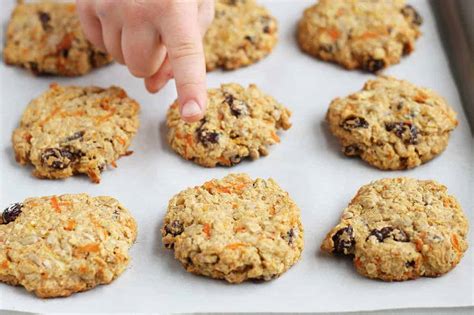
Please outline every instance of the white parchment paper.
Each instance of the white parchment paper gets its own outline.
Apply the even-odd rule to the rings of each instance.
[[[131,252],[133,259],[127,271],[112,284],[61,299],[40,300],[20,287],[16,288],[0,284],[0,309],[42,312],[150,312],[273,311],[300,312],[365,310],[395,308],[464,306],[473,305],[473,252],[470,248],[460,264],[448,274],[437,279],[425,278],[413,281],[388,283],[366,279],[356,273],[350,261],[321,254],[319,248],[324,235],[337,221],[341,212],[361,185],[383,177],[408,176],[423,179],[435,179],[449,187],[449,191],[458,198],[469,218],[473,223],[473,142],[428,1],[411,1],[424,17],[423,35],[417,43],[415,52],[384,72],[436,90],[445,97],[459,114],[460,125],[454,132],[448,148],[440,157],[413,170],[396,172],[384,172],[371,167],[359,160],[344,157],[336,140],[329,133],[323,119],[330,100],[360,89],[365,81],[374,76],[355,71],[347,71],[334,65],[322,62],[301,53],[295,40],[295,26],[303,11],[312,1],[265,1],[280,23],[280,42],[271,55],[257,64],[232,72],[213,72],[208,75],[208,85],[213,87],[225,82],[255,83],[293,111],[293,127],[283,135],[281,144],[271,147],[269,156],[253,162],[245,162],[232,168],[206,169],[185,161],[169,149],[165,140],[165,111],[176,96],[173,83],[156,95],[147,94],[140,80],[132,78],[123,66],[113,65],[79,78],[35,77],[20,69],[0,64],[1,93],[0,162],[1,181],[0,200],[2,207],[30,196],[86,192],[93,195],[109,195],[117,198],[129,208],[137,220],[139,228],[138,239]],[[221,178],[230,172],[246,172],[255,177],[273,177],[294,199],[301,209],[305,233],[305,249],[299,263],[278,279],[267,283],[247,283],[236,285],[188,274],[174,258],[172,252],[163,248],[159,231],[168,201],[176,193],[189,186],[198,185],[211,178]],[[118,169],[104,172],[100,185],[91,184],[85,176],[62,180],[38,180],[30,175],[31,169],[15,164],[10,141],[11,132],[18,124],[22,112],[30,100],[44,91],[52,81],[68,84],[109,86],[115,84],[123,87],[142,105],[141,128],[131,147],[135,153],[118,161]],[[13,6],[14,0],[1,0],[0,13],[3,29]],[[471,232],[469,243],[474,244]]]

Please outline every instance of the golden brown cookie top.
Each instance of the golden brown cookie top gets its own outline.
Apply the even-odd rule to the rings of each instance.
[[[336,62],[349,69],[359,68],[371,72],[376,72],[392,64],[398,63],[401,57],[412,52],[416,41],[420,34],[419,28],[422,23],[422,18],[412,6],[406,4],[405,0],[320,0],[318,3],[306,9],[299,24],[298,33],[299,44],[303,50],[321,59]]]
[[[135,101],[128,97],[123,89],[116,87],[111,87],[107,89],[96,87],[61,86],[53,83],[49,90],[30,102],[23,115],[19,127],[14,131],[12,139],[17,161],[22,164],[31,163],[35,167],[34,175],[41,178],[64,178],[79,173],[87,174],[95,182],[100,182],[100,174],[108,164],[116,167],[115,162],[120,156],[128,154],[127,148],[136,132],[139,124],[138,118],[139,106]]]
[[[276,132],[280,129],[288,130],[291,126],[289,119],[291,112],[272,97],[264,93],[252,84],[245,88],[237,84],[223,84],[220,88],[208,90],[208,101],[207,108],[204,118],[194,123],[185,123],[180,116],[177,101],[173,104],[168,112],[167,123],[169,129],[168,138],[171,147],[183,157],[196,163],[208,167],[213,167],[217,165],[231,166],[248,157],[255,159],[262,155],[268,155],[268,146],[281,141]]]
[[[214,19],[204,38],[204,47],[206,59],[206,66],[208,71],[218,68],[230,70],[249,65],[256,62],[269,54],[277,42],[277,21],[269,12],[266,8],[257,4],[255,0],[217,0],[215,4],[215,15]]]
[[[447,193],[446,187],[432,180],[420,180],[408,178],[388,178],[375,181],[360,188],[356,195],[343,212],[340,223],[328,233],[322,245],[322,250],[330,253],[353,256],[355,265],[359,272],[368,277],[391,281],[412,279],[422,276],[438,276],[451,270],[460,260],[467,248],[468,222],[457,200]]]
[[[376,79],[367,81],[362,90],[343,98],[337,98],[331,102],[327,115],[327,120],[331,130],[342,142],[344,153],[350,156],[358,155],[371,164],[382,169],[400,169],[411,168],[429,160],[444,150],[447,145],[450,133],[458,124],[454,110],[447,104],[445,100],[433,91],[415,85],[403,80],[398,80],[392,77],[381,76]]]
[[[0,281],[23,286],[40,297],[49,297],[68,296],[74,293],[87,290],[101,284],[109,283],[123,272],[128,264],[129,258],[128,251],[136,237],[136,223],[128,211],[115,199],[107,196],[93,197],[86,194],[70,194],[66,195],[29,198],[20,203],[14,204],[4,210],[0,224]]]
[[[231,174],[219,180],[211,180],[200,186],[184,190],[170,200],[162,231],[163,242],[166,247],[174,249],[176,258],[181,261],[188,271],[236,283],[251,279],[269,280],[280,275],[293,265],[299,259],[303,246],[303,229],[300,216],[300,210],[286,192],[281,189],[273,179],[251,179],[247,174]]]

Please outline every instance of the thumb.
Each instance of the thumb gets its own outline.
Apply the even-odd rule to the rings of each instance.
[[[207,101],[206,78],[206,73],[205,60],[201,36],[198,21],[198,7],[196,1],[175,1],[169,8],[170,12],[162,17],[165,19],[161,21],[163,42],[167,48],[169,60],[175,80],[178,96],[178,101],[182,119],[188,122],[196,121],[202,118],[204,114]]]

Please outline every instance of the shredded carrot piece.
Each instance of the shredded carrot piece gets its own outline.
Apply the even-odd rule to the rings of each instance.
[[[127,95],[127,94],[122,88],[119,92],[118,97],[122,99],[128,96]]]
[[[51,197],[50,201],[52,206],[55,210],[57,213],[61,213],[61,209],[58,201],[56,197],[57,196],[52,196],[54,197]]]
[[[104,97],[104,98],[100,100],[100,107],[105,110],[107,110],[107,111],[111,109],[111,107],[109,103],[109,99],[108,97]]]
[[[239,242],[235,243],[233,243],[226,245],[226,247],[224,248],[231,249],[236,249],[243,246],[247,246],[247,244]]]
[[[83,246],[80,246],[74,249],[73,254],[75,256],[81,256],[79,255],[96,252],[100,251],[99,244],[95,243],[91,243]]]
[[[219,159],[219,163],[223,165],[230,165],[230,160],[224,157],[220,157]]]
[[[49,86],[51,89],[55,89],[59,87],[58,83],[56,82],[54,82],[49,85]]]
[[[443,200],[443,204],[445,207],[449,207],[453,205],[454,202],[452,198],[448,197],[444,197]]]
[[[72,202],[66,201],[61,202],[57,203],[61,206],[72,206]]]
[[[280,141],[280,139],[278,135],[274,132],[272,132],[271,135],[272,139],[276,141],[278,144]]]
[[[116,111],[116,108],[111,108],[107,111],[109,111],[109,113],[105,115],[96,117],[97,121],[98,122],[100,123],[105,121],[114,115]]]
[[[425,102],[428,97],[425,93],[419,92],[418,93],[414,98],[415,101],[421,103]]]
[[[0,267],[4,269],[8,268],[9,264],[8,260],[4,260],[0,266]]]
[[[79,268],[79,272],[83,274],[86,274],[88,271],[88,267],[84,265],[81,265]]]
[[[452,234],[451,237],[451,241],[453,245],[453,246],[458,253],[462,252],[460,247],[459,242],[455,234]]]
[[[271,216],[275,215],[276,211],[275,207],[273,206],[271,207],[269,213],[270,211],[270,215],[273,215]]]
[[[213,183],[209,181],[210,182],[205,182],[203,185],[204,188],[209,191],[210,190],[215,187]]]
[[[237,184],[233,186],[235,188],[233,189],[239,191],[242,190],[247,187],[247,183],[241,183]]]
[[[339,38],[341,34],[339,30],[335,28],[332,28],[328,30],[327,31],[330,36],[334,41],[338,39]]]
[[[50,120],[56,115],[60,112],[60,106],[55,106],[51,112],[51,114],[41,121],[39,124],[42,127]]]
[[[215,189],[217,192],[224,193],[240,192],[245,188],[247,187],[247,183],[237,183],[228,187],[226,186],[218,186],[211,182],[207,182],[202,186],[208,191]]]
[[[76,110],[78,111],[68,112],[61,113],[61,117],[74,117],[83,116],[87,113],[86,112],[85,110]]]
[[[417,251],[420,252],[421,252],[423,245],[424,244],[422,240],[420,239],[416,239],[415,242]]]
[[[123,154],[120,156],[128,156],[133,154],[135,152],[131,150],[129,150],[127,151]]]
[[[76,226],[76,221],[71,219],[71,220],[68,221],[67,224],[64,228],[65,230],[70,231],[74,230]]]
[[[203,231],[207,238],[210,238],[211,236],[211,225],[206,223],[205,225],[204,223],[203,230]]]
[[[354,259],[354,265],[358,268],[360,268],[362,264],[361,265],[360,257],[359,259],[358,257]]]
[[[369,39],[376,38],[382,35],[381,33],[370,31],[368,31],[364,33],[360,36],[359,37],[360,39],[365,40]]]
[[[115,161],[111,161],[113,162],[110,162],[111,166],[115,168],[117,168],[117,165]]]
[[[231,191],[228,187],[217,186],[219,187],[216,187],[216,190],[219,192],[225,193],[229,193],[230,195]]]
[[[194,140],[192,135],[191,134],[187,134],[185,137],[186,144],[189,146],[193,146],[194,144]]]
[[[67,33],[62,39],[60,43],[58,44],[56,48],[58,52],[64,50],[70,49],[72,45],[73,40],[73,36],[71,33]]]
[[[88,178],[89,177],[92,181],[92,182],[96,183],[100,183],[100,179],[99,175],[92,170],[91,170],[87,171]]]
[[[23,138],[24,138],[25,141],[29,143],[30,143],[31,139],[32,139],[32,135],[30,133],[26,133]]]
[[[234,230],[236,232],[242,232],[246,231],[246,228],[243,226],[237,226],[239,227],[235,227]]]
[[[117,141],[122,145],[125,145],[126,144],[126,140],[123,138],[119,136],[116,136]]]

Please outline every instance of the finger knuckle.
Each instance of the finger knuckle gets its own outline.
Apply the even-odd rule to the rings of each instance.
[[[169,50],[169,52],[170,58],[175,59],[179,59],[193,57],[201,57],[202,55],[201,51],[198,46],[194,41],[190,40],[182,40]]]
[[[186,81],[176,82],[176,86],[178,90],[195,90],[202,89],[204,82],[201,82],[201,80],[196,80],[198,81]]]

